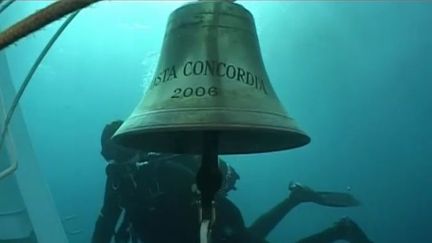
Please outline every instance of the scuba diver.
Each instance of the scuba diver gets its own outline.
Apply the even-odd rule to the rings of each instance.
[[[115,242],[131,242],[166,243],[170,242],[187,243],[199,242],[199,226],[197,201],[199,194],[195,185],[195,171],[199,166],[199,156],[150,153],[145,153],[120,146],[114,143],[111,137],[120,126],[122,121],[115,121],[105,127],[101,137],[102,150],[101,154],[108,162],[106,169],[107,177],[103,207],[97,220],[95,229],[92,239],[92,243],[109,243],[114,236]],[[220,168],[224,175],[224,183],[215,200],[217,205],[216,220],[212,235],[214,242],[243,242],[258,243],[263,241],[255,241],[248,233],[239,210],[226,196],[227,191],[235,189],[235,182],[240,178],[234,169],[224,162],[220,160]],[[115,229],[121,217],[123,211],[123,219],[119,228]]]
[[[197,201],[199,197],[199,192],[195,184],[195,176],[200,164],[200,156],[171,154],[145,153],[118,145],[111,138],[123,121],[115,121],[105,126],[101,137],[102,155],[108,163],[106,170],[107,176],[103,206],[99,215],[92,238],[92,243],[109,243],[113,237],[116,243],[127,242],[162,243],[199,243],[199,226]],[[216,207],[216,219],[212,232],[212,243],[267,243],[265,239],[268,235],[285,216],[288,212],[301,203],[310,202],[333,207],[349,207],[359,205],[358,201],[348,193],[328,192],[317,192],[298,183],[291,183],[290,188],[290,195],[280,203],[256,220],[250,227],[246,227],[240,211],[236,205],[227,198],[228,191],[235,190],[236,181],[241,179],[234,169],[223,160],[219,160],[219,164],[223,177],[223,184],[215,199]],[[350,242],[361,243],[370,243],[359,239],[357,231],[353,231],[351,227],[342,227],[338,225],[337,230],[327,230],[298,242],[305,243],[315,242],[317,243],[332,242],[336,239],[348,239],[348,237],[359,240]]]

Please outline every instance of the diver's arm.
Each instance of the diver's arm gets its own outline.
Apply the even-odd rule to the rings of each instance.
[[[256,237],[256,238],[265,239],[268,235],[285,216],[295,207],[300,203],[291,197],[288,197],[274,207],[266,213],[261,216],[254,222],[252,224],[249,228],[250,233]]]
[[[111,242],[111,238],[113,237],[116,225],[122,210],[119,205],[117,198],[116,191],[112,188],[112,183],[109,177],[108,178],[105,186],[105,190],[104,203],[102,209],[96,222],[95,229],[93,233],[92,239],[91,243],[107,243]]]

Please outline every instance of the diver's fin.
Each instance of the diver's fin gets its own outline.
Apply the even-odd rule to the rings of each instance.
[[[337,192],[321,192],[317,191],[316,193],[318,197],[314,201],[314,202],[321,205],[332,207],[350,207],[359,206],[361,203],[349,193]]]

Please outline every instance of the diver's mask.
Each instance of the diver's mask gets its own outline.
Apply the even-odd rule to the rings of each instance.
[[[220,159],[219,162],[219,167],[222,173],[223,177],[222,186],[219,192],[223,194],[223,195],[227,195],[229,191],[235,190],[237,189],[235,185],[236,183],[240,178],[239,174],[234,170],[234,168],[224,161]]]

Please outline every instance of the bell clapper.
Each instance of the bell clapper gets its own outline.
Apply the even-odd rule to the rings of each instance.
[[[208,132],[204,132],[201,166],[197,174],[196,181],[198,189],[200,192],[200,199],[198,203],[199,207],[200,233],[200,239],[201,243],[209,243],[210,241],[211,230],[215,221],[215,204],[214,199],[216,194],[221,187],[222,181],[222,175],[218,165],[218,137],[217,132],[210,131]]]

